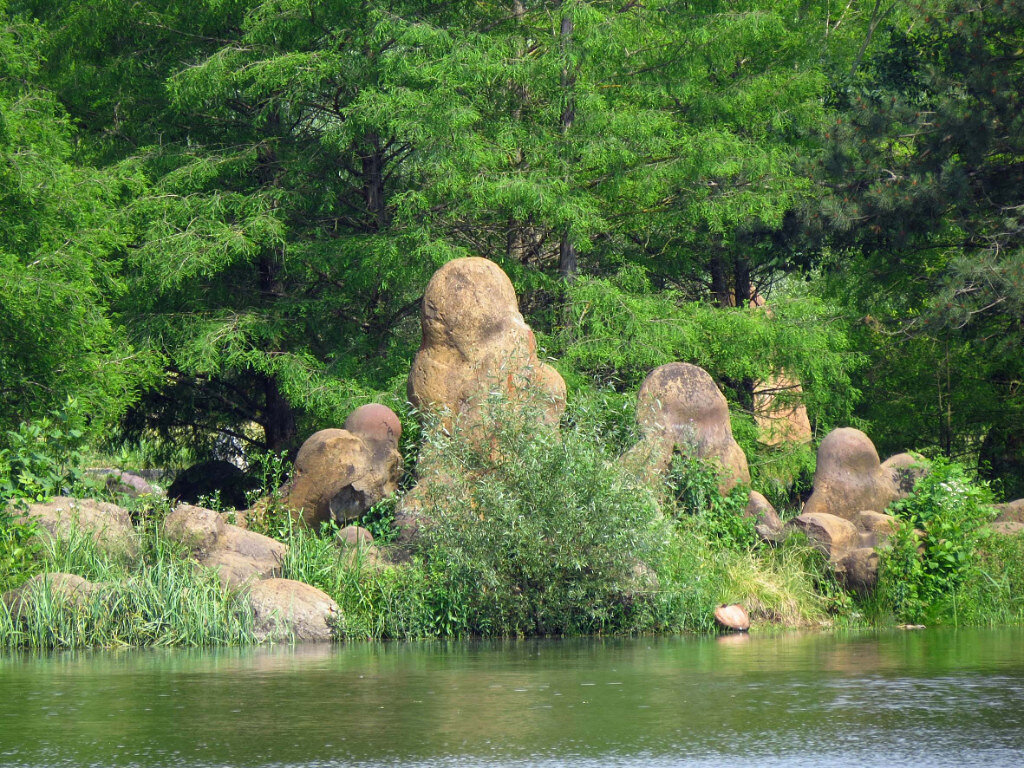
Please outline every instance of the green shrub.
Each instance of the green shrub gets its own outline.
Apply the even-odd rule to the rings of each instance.
[[[722,496],[718,488],[720,468],[713,463],[690,456],[675,454],[672,459],[666,481],[676,517],[686,525],[697,529],[721,546],[741,552],[758,545],[760,541],[755,529],[755,520],[746,515],[745,511],[749,498],[749,487],[743,484],[736,486],[727,496]]]
[[[659,515],[654,493],[642,486],[609,455],[585,424],[578,423],[560,433],[541,425],[537,407],[494,399],[484,408],[483,425],[469,434],[457,428],[451,435],[437,428],[429,431],[419,466],[428,469],[423,480],[431,524],[425,527],[418,553],[427,584],[427,600],[438,635],[543,635],[633,631],[644,628],[645,563],[652,561],[668,539],[669,529]]]
[[[879,584],[876,600],[881,608],[891,612],[900,621],[915,623],[922,622],[958,621],[964,598],[960,591],[965,583],[976,578],[980,563],[980,545],[985,535],[984,526],[993,519],[992,494],[986,484],[972,480],[965,469],[959,464],[941,458],[933,461],[928,474],[917,482],[911,495],[890,505],[888,511],[899,519],[899,526],[881,554]]]

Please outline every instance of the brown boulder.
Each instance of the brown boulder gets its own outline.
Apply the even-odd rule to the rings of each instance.
[[[372,545],[374,541],[374,537],[367,529],[354,525],[350,525],[340,529],[336,535],[335,540],[339,545],[351,547],[366,546]]]
[[[342,428],[357,435],[368,441],[390,445],[397,449],[402,430],[400,420],[394,412],[386,406],[376,403],[371,403],[357,408],[348,416]]]
[[[861,511],[855,517],[854,522],[860,532],[861,546],[872,548],[884,544],[895,531],[898,523],[897,519],[893,516],[872,511]]]
[[[303,443],[296,458],[293,477],[281,490],[284,506],[299,512],[306,525],[313,527],[333,519],[343,524],[361,516],[375,504],[396,492],[402,469],[402,460],[396,446],[401,429],[396,415],[384,406],[373,404],[356,410],[347,420],[358,432],[342,429],[325,429],[314,434]]]
[[[77,575],[56,572],[36,575],[20,586],[3,594],[2,601],[13,619],[19,620],[32,614],[38,601],[48,597],[79,610],[86,608],[92,596],[100,587]]]
[[[494,262],[481,258],[462,258],[448,262],[434,274],[425,291],[421,312],[422,342],[409,374],[407,390],[410,402],[421,411],[441,414],[444,428],[450,428],[455,417],[471,430],[479,421],[481,409],[490,393],[501,392],[510,402],[530,398],[543,409],[543,422],[555,427],[565,407],[566,389],[562,376],[538,359],[534,334],[520,314],[514,289],[506,274]]]
[[[858,531],[854,523],[846,519],[826,513],[804,513],[786,523],[786,530],[803,532],[812,544],[821,550],[833,564],[838,563],[847,552],[860,546]]]
[[[746,610],[739,604],[724,604],[717,607],[714,612],[714,617],[717,623],[723,628],[730,631],[739,632],[745,632],[749,630],[750,624],[749,616]]]
[[[913,454],[904,452],[893,456],[882,463],[882,467],[889,472],[890,476],[900,498],[905,498],[911,494],[917,481],[927,475],[929,470],[927,462],[920,457]]]
[[[273,578],[253,584],[248,593],[248,599],[254,615],[254,630],[261,640],[269,639],[279,641],[330,641],[341,615],[338,605],[324,592],[310,585],[289,579]]]
[[[201,566],[217,570],[222,583],[226,586],[237,587],[248,581],[272,578],[281,574],[283,560],[289,548],[272,538],[226,523],[220,513],[182,503],[164,520],[164,534],[168,539],[183,544]]]
[[[848,552],[840,559],[836,566],[836,572],[840,579],[847,588],[863,593],[870,592],[877,585],[879,558],[877,550],[872,547],[859,547]]]
[[[631,453],[649,456],[650,466],[659,473],[667,469],[673,452],[677,451],[717,462],[721,469],[719,489],[724,495],[738,484],[749,482],[750,478],[746,457],[733,437],[727,401],[709,374],[697,366],[686,363],[671,363],[657,368],[647,376],[638,394],[637,417],[644,439]]]
[[[819,446],[812,494],[803,507],[803,513],[825,513],[852,520],[863,510],[883,511],[890,503],[898,498],[898,493],[889,471],[881,466],[875,446],[863,432],[852,428],[839,428],[829,433]]]
[[[128,511],[114,504],[90,499],[80,499],[61,497],[48,502],[30,505],[27,510],[15,516],[17,522],[36,522],[43,534],[58,540],[67,540],[74,530],[87,535],[103,553],[114,556],[136,558],[140,550],[139,539],[133,527]]]
[[[775,509],[763,495],[756,491],[750,491],[749,500],[744,512],[745,516],[755,521],[755,530],[764,541],[777,541],[783,529],[783,524]]]
[[[998,515],[996,519],[999,522],[1015,522],[1024,523],[1024,498],[1009,502],[994,505]]]

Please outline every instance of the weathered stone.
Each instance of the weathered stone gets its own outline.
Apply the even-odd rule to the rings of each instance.
[[[899,498],[905,498],[910,495],[917,481],[928,474],[928,467],[926,462],[920,458],[910,453],[901,453],[888,458],[881,466],[888,471],[895,487]]]
[[[248,599],[254,613],[255,631],[260,638],[281,641],[326,641],[332,639],[334,630],[341,616],[339,606],[324,592],[307,584],[289,579],[273,578],[253,584],[248,593]]]
[[[347,417],[342,429],[358,435],[366,441],[388,446],[397,449],[402,431],[401,422],[397,415],[388,407],[377,403],[371,403],[357,408]]]
[[[763,495],[756,491],[750,491],[749,498],[744,514],[755,521],[755,530],[763,540],[772,542],[777,541],[783,529],[783,524],[775,509]]]
[[[153,485],[145,478],[137,474],[114,468],[99,468],[86,470],[86,475],[103,478],[108,492],[114,494],[120,494],[134,499],[144,495],[163,496],[163,491]]]
[[[863,510],[882,511],[899,496],[889,471],[882,467],[873,444],[863,432],[852,428],[839,428],[828,434],[819,446],[812,494],[803,507],[803,513],[825,513],[852,520]]]
[[[22,522],[35,521],[44,534],[59,540],[67,540],[75,529],[90,537],[99,549],[109,555],[132,558],[137,557],[140,549],[138,536],[133,528],[130,516],[127,510],[110,503],[87,499],[60,497],[48,502],[30,505],[27,511],[19,514],[15,511],[15,519]]]
[[[164,518],[163,533],[166,538],[183,545],[192,552],[206,552],[216,547],[218,540],[227,526],[224,518],[220,513],[193,505],[182,503]]]
[[[750,478],[746,457],[733,437],[727,401],[709,374],[699,367],[686,363],[672,363],[658,367],[647,376],[638,395],[637,418],[645,439],[632,453],[645,454],[656,471],[661,472],[667,469],[674,451],[716,461],[721,468],[719,490],[724,494],[740,483],[749,482]]]
[[[820,549],[834,565],[838,563],[847,552],[859,546],[860,542],[856,526],[849,520],[826,513],[804,513],[787,522],[785,528],[791,531],[799,531],[805,534],[811,543]]]
[[[874,548],[884,544],[896,530],[898,522],[894,516],[866,510],[858,513],[855,517],[854,522],[860,532],[859,535],[861,548]]]
[[[164,524],[164,535],[171,540],[181,543],[189,549],[199,565],[216,570],[224,586],[238,587],[248,581],[272,578],[281,575],[282,562],[288,550],[287,545],[266,536],[226,523],[219,512],[182,504],[166,517]]]
[[[482,407],[490,393],[501,392],[511,403],[526,399],[543,409],[543,422],[555,427],[565,407],[566,387],[559,373],[538,359],[534,334],[522,317],[511,281],[496,264],[484,258],[462,258],[448,262],[434,274],[425,291],[422,307],[422,342],[408,377],[408,398],[420,411],[440,414],[444,428],[450,428],[455,418],[469,431],[479,424]]]
[[[897,525],[897,519],[891,515],[873,511],[865,510],[858,512],[853,521],[860,530],[877,534],[883,537],[887,537],[891,535],[895,532]]]
[[[374,542],[374,538],[368,530],[359,526],[353,525],[348,525],[337,532],[335,540],[339,545],[352,547],[361,546],[371,546]]]
[[[396,428],[397,418],[387,407],[374,404],[373,409],[366,405],[352,414],[348,419],[359,432],[353,432],[346,429],[324,429],[305,440],[295,460],[293,477],[282,489],[283,505],[297,511],[308,526],[313,527],[332,519],[344,523],[361,516],[372,506],[395,492],[401,475],[402,461],[396,447],[401,425]]]
[[[78,575],[58,572],[35,575],[20,586],[3,594],[2,601],[14,619],[19,620],[31,614],[37,601],[47,595],[60,602],[80,610],[87,607],[90,599],[99,587]]]
[[[759,430],[758,441],[765,445],[776,446],[792,443],[809,443],[812,439],[812,432],[806,408],[800,400],[802,388],[799,382],[787,376],[783,373],[755,385],[753,404],[755,422]]]
[[[179,473],[167,491],[167,498],[190,504],[201,503],[203,499],[217,497],[223,506],[239,509],[246,509],[249,505],[247,494],[259,488],[259,481],[229,462],[221,460],[212,460],[193,465]]]
[[[375,546],[371,545],[363,545],[349,548],[344,558],[347,567],[351,568],[370,569],[375,568],[382,564],[383,559],[379,549]]]
[[[1017,499],[1017,500],[1005,503],[994,505],[998,514],[997,521],[1004,522],[1017,522],[1024,523],[1024,499]]]
[[[747,612],[740,604],[724,604],[717,607],[714,612],[714,617],[720,626],[729,631],[742,632],[748,631],[750,626],[750,620]]]
[[[848,552],[841,558],[836,567],[836,572],[846,587],[862,593],[870,592],[877,585],[879,558],[877,550],[872,547],[859,547]]]

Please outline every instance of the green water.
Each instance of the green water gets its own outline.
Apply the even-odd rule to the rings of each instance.
[[[1024,766],[1024,630],[938,631],[846,635],[819,634],[697,640],[677,638],[441,644],[356,644],[244,650],[98,652],[0,658],[0,766],[657,766],[729,764],[804,766]]]

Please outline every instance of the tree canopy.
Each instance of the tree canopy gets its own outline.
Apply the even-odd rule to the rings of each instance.
[[[0,28],[0,403],[5,426],[47,411],[72,392],[89,403],[95,422],[127,437],[157,433],[207,446],[224,434],[263,448],[288,449],[315,427],[338,424],[353,406],[374,397],[402,407],[404,378],[418,339],[418,303],[431,272],[455,256],[480,255],[500,263],[517,285],[523,310],[577,391],[635,388],[644,368],[676,355],[708,367],[740,411],[748,408],[753,381],[785,370],[803,379],[812,419],[822,428],[855,421],[889,451],[923,447],[950,454],[1003,457],[1024,426],[1020,217],[1020,3],[1015,0],[929,0],[912,7],[875,0],[816,4],[798,0],[503,0],[499,2],[230,0],[41,2],[6,0]],[[775,305],[773,317],[746,307],[758,295]],[[625,350],[613,340],[628,335],[639,342]]]

